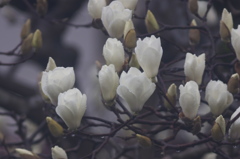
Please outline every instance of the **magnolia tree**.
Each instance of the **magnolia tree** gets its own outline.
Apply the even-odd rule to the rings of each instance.
[[[231,6],[229,11],[223,7],[220,21],[217,25],[218,32],[212,29],[209,23],[213,5],[213,0],[204,2],[206,8],[200,7],[204,4],[195,0],[183,0],[179,2],[185,5],[186,16],[190,17],[186,23],[181,25],[171,25],[163,23],[149,7],[154,1],[148,0],[141,2],[137,0],[88,0],[87,10],[93,19],[92,23],[84,25],[72,24],[67,21],[59,21],[53,17],[49,18],[47,10],[48,0],[37,0],[36,7],[26,0],[23,1],[36,16],[48,22],[57,22],[70,27],[93,27],[104,33],[108,38],[100,51],[105,59],[105,63],[98,62],[97,68],[99,72],[95,75],[98,79],[100,92],[102,101],[101,107],[105,107],[105,111],[111,112],[115,120],[108,120],[104,117],[96,117],[97,110],[86,114],[86,110],[92,106],[87,104],[90,98],[75,86],[75,67],[60,67],[51,56],[41,75],[39,82],[39,94],[45,102],[42,106],[45,115],[39,126],[30,137],[25,135],[24,123],[27,118],[12,111],[0,113],[13,118],[17,126],[16,134],[20,136],[20,141],[14,142],[9,142],[4,139],[4,134],[1,134],[1,158],[45,159],[83,159],[88,158],[95,159],[110,158],[114,159],[141,158],[164,158],[173,159],[186,158],[222,159],[239,158],[240,130],[239,84],[240,62],[240,27],[233,28],[238,25],[233,22],[232,11],[234,16],[239,15],[238,11]],[[37,30],[31,33],[31,20],[27,20],[22,29],[20,44],[10,52],[1,52],[1,54],[11,56],[24,56],[16,63],[0,63],[0,65],[16,65],[30,59],[37,51],[43,47],[41,30]],[[184,36],[189,39],[188,45],[183,45],[178,41],[172,41],[168,36],[170,30],[185,30]],[[177,49],[177,54],[172,57],[164,43]],[[139,31],[136,20],[144,22],[145,32]],[[142,11],[143,16],[139,16],[136,12],[138,7],[145,7]],[[2,6],[7,5],[10,0],[0,1]],[[163,60],[164,56],[170,56],[169,60]],[[38,154],[35,150],[34,145],[38,146]],[[225,47],[223,51],[219,47]],[[45,145],[39,145],[43,141]],[[202,16],[199,12],[204,12]]]

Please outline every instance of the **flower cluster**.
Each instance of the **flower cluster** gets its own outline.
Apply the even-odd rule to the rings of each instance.
[[[122,43],[116,39],[109,38],[103,48],[103,55],[106,61],[106,65],[102,66],[102,68],[99,72],[99,80],[102,96],[106,104],[108,103],[112,103],[116,96],[116,93],[128,103],[130,110],[134,113],[139,112],[142,108],[144,104],[153,93],[155,89],[155,85],[151,80],[156,81],[156,76],[157,76],[160,63],[162,56],[162,49],[161,45],[160,38],[156,38],[154,35],[149,38],[147,37],[142,40],[138,39],[135,50],[136,54],[136,59],[140,65],[144,72],[142,72],[135,67],[131,67],[128,72],[122,71],[124,67],[125,63],[125,54]],[[117,71],[120,75],[120,83]]]
[[[66,67],[68,68],[61,67],[57,67],[54,60],[50,57],[48,62],[46,70],[42,73],[41,81],[40,83],[42,94],[44,98],[45,99],[49,99],[52,104],[56,106],[56,112],[62,119],[65,122],[69,129],[75,129],[79,127],[81,122],[81,120],[85,112],[86,108],[86,102],[87,98],[86,95],[81,93],[77,88],[73,88],[75,81],[75,74],[72,67]]]

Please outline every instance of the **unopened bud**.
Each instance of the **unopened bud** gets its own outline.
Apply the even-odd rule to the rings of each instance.
[[[145,18],[145,24],[147,28],[148,33],[152,33],[158,31],[159,30],[159,26],[155,17],[151,11],[149,10],[148,9],[147,14]]]
[[[49,129],[51,133],[54,137],[59,137],[63,135],[63,129],[61,125],[59,124],[54,120],[50,117],[46,117],[47,124]]]
[[[218,141],[219,141],[223,140],[225,135],[226,129],[225,119],[224,119],[222,115],[220,115],[220,116],[216,118],[215,122],[211,130],[211,133],[213,140]]]
[[[130,20],[125,23],[124,34],[124,46],[129,49],[132,49],[136,47],[136,40],[137,42],[136,32],[134,28],[134,26],[132,20]]]
[[[164,106],[169,110],[171,110],[173,105],[174,107],[176,104],[177,90],[177,88],[175,84],[174,83],[170,85],[167,91],[166,95],[170,102],[170,104],[165,98],[164,101]]]
[[[201,120],[200,116],[198,116],[193,120],[192,133],[194,135],[195,135],[200,132],[202,126],[201,125]]]
[[[31,30],[31,21],[32,20],[28,19],[23,26],[21,32],[21,39],[24,39],[30,34]]]
[[[233,27],[233,21],[231,13],[229,12],[224,8],[223,12],[222,13],[222,17],[220,21],[220,32],[221,40],[226,42],[230,42],[231,32],[231,31]]]
[[[48,8],[48,4],[47,0],[37,0],[37,4],[36,9],[37,13],[42,17],[44,17],[46,15]]]
[[[22,159],[40,159],[37,155],[32,153],[32,152],[25,149],[19,148],[17,148],[15,149],[17,153],[18,153],[21,158]]]
[[[195,45],[199,43],[200,39],[200,31],[197,29],[190,29],[189,32],[189,39],[190,45]],[[197,24],[195,20],[196,19],[193,19],[190,26],[197,26]]]
[[[136,54],[137,53],[132,53],[132,54],[129,64],[130,67],[135,67],[139,69],[140,67],[140,66],[137,59]]]
[[[33,34],[32,33],[28,35],[27,38],[24,39],[22,44],[21,47],[22,54],[27,54],[31,52],[32,50],[32,44]]]
[[[57,67],[55,62],[53,58],[49,57],[49,58],[46,69],[44,70],[47,72],[52,70],[56,68]]]
[[[197,1],[199,0],[189,0],[188,3],[188,7],[191,13],[196,14],[198,13],[198,2]]]
[[[236,73],[232,75],[228,82],[228,91],[233,94],[236,94],[240,92],[239,85],[239,77],[238,73]]]
[[[221,20],[220,23],[220,32],[221,40],[226,42],[230,42],[230,32],[227,27],[225,23]]]
[[[138,134],[136,134],[136,136],[139,142],[140,146],[145,147],[151,147],[152,146],[152,142],[151,139],[145,136]]]
[[[41,31],[37,29],[34,33],[32,43],[32,47],[38,49],[42,48],[42,36]]]

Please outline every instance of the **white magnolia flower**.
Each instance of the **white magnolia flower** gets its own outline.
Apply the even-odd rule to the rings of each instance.
[[[124,56],[124,49],[122,43],[118,40],[114,38],[108,38],[103,48],[103,55],[106,61],[107,65],[113,64],[114,65],[117,72],[121,71],[124,64],[125,59]]]
[[[58,97],[58,105],[56,108],[56,112],[62,119],[68,127],[70,130],[75,129],[79,127],[83,116],[86,110],[86,102],[87,98],[86,95],[81,93],[77,88],[73,88],[63,93],[60,93]]]
[[[231,126],[229,130],[229,135],[230,139],[234,141],[240,138],[240,118],[238,118]],[[237,116],[240,112],[240,106],[232,115],[230,119],[231,120]]]
[[[239,24],[237,29],[232,29],[231,34],[231,42],[236,54],[238,60],[240,61],[240,26]]]
[[[185,75],[188,79],[188,80],[192,80],[196,82],[199,86],[202,82],[202,78],[205,67],[205,53],[202,54],[197,57],[194,53],[194,55],[190,53],[187,53],[186,55],[184,67],[184,71]]]
[[[116,94],[116,90],[119,84],[119,78],[117,73],[116,73],[114,65],[110,64],[109,66],[106,65],[102,66],[101,70],[99,72],[99,81],[102,94],[103,99],[106,101],[111,101],[115,98]]]
[[[55,159],[68,159],[66,152],[60,147],[58,146],[53,146],[55,147],[51,148],[52,154],[52,158]]]
[[[65,68],[63,67],[56,67],[56,68],[47,72],[44,71],[42,74],[41,83],[41,88],[44,94],[45,95],[50,99],[52,104],[56,105],[57,103],[58,95],[63,92],[67,91],[67,90],[72,88],[75,82],[75,75],[72,67]]]
[[[131,19],[132,13],[132,11],[128,9],[125,9],[122,3],[118,1],[112,1],[109,6],[104,7],[102,11],[102,17],[101,15],[102,22],[105,28],[110,36],[116,38],[121,38],[123,34],[124,27],[127,20]]]
[[[125,8],[132,10],[134,10],[137,4],[138,0],[116,0],[122,2],[122,4],[123,4]]]
[[[117,91],[118,95],[124,99],[128,104],[132,112],[136,113],[140,111],[145,103],[153,93],[155,89],[155,84],[151,82],[149,78],[144,74],[146,73],[141,73],[137,68],[131,67],[127,73],[123,71],[120,78],[120,84],[117,89]]]
[[[89,0],[88,5],[88,10],[89,14],[93,17],[92,18],[96,19],[100,19],[102,14],[102,10],[104,6],[105,7],[107,5],[106,0]]]
[[[161,43],[160,38],[156,38],[156,37],[152,35],[149,39],[149,37],[144,38],[143,40],[139,39],[138,39],[137,43],[137,47],[135,49],[136,54],[139,65],[140,65],[148,77],[151,78],[155,77],[158,73],[158,71],[159,67],[163,52],[161,45]]]
[[[181,85],[180,86],[179,88],[180,92],[179,102],[182,109],[183,113],[187,118],[192,119],[196,117],[197,112],[200,105],[200,94],[198,86],[196,82],[194,81],[190,81],[186,83],[185,86]]]
[[[226,108],[230,106],[233,101],[233,97],[231,93],[229,93],[227,89],[227,85],[223,83],[224,82],[217,80],[219,81],[213,81],[211,80],[208,84],[206,88],[205,94],[205,99],[208,103],[210,108],[211,108],[211,112],[216,116],[218,116],[223,113],[223,112]]]

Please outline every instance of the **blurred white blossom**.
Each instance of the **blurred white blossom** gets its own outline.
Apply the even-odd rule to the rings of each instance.
[[[240,26],[239,24],[237,29],[232,29],[231,34],[231,42],[236,54],[237,59],[240,61]]]
[[[116,0],[122,2],[123,6],[128,9],[133,10],[134,10],[137,4],[138,0]]]
[[[106,61],[107,65],[113,64],[114,65],[117,72],[121,71],[124,64],[125,59],[124,54],[124,49],[122,43],[118,40],[114,38],[108,38],[103,48],[103,54],[104,58]]]
[[[112,1],[109,6],[104,7],[102,11],[102,17],[101,15],[102,22],[105,28],[110,36],[116,38],[121,38],[123,34],[124,27],[127,20],[131,19],[132,15],[132,11],[128,9],[125,9],[122,3],[118,1]]]
[[[198,86],[196,82],[194,81],[190,81],[186,83],[185,86],[181,85],[180,86],[179,88],[180,92],[179,102],[183,112],[184,116],[190,119],[192,119],[196,117],[198,110],[198,109],[200,105],[200,94]]]
[[[156,76],[158,73],[158,71],[159,67],[163,52],[161,45],[161,43],[160,38],[156,38],[156,37],[152,35],[151,37],[147,37],[142,40],[140,39],[139,38],[137,42],[137,46],[135,49],[136,54],[139,65],[140,65],[148,77],[148,78],[152,78]]]
[[[240,132],[239,134],[240,130],[240,118],[239,118],[233,123],[232,124],[229,130],[229,136],[232,141],[234,141],[240,138]],[[237,116],[240,112],[240,106],[232,115],[230,119],[231,120]]]
[[[68,159],[66,152],[60,147],[58,146],[53,146],[55,147],[51,148],[52,158],[55,159]]]
[[[86,102],[87,98],[86,95],[81,93],[77,88],[73,88],[63,93],[60,93],[58,97],[58,105],[56,108],[56,112],[62,119],[68,127],[71,130],[75,129],[79,127],[83,116],[86,110]]]
[[[67,91],[67,90],[72,88],[75,82],[75,74],[73,68],[71,67],[66,68],[62,67],[57,67],[52,70],[47,71],[49,72],[44,71],[42,74],[41,83],[41,88],[44,94],[45,95],[49,98],[52,104],[56,105],[57,103],[58,95],[63,92]]]
[[[93,19],[100,19],[102,14],[102,10],[104,6],[105,7],[107,5],[106,0],[89,0],[88,3],[88,11],[90,15],[91,15]]]
[[[120,79],[120,84],[117,89],[117,91],[118,95],[124,99],[128,104],[130,108],[133,113],[138,113],[142,108],[145,103],[153,93],[155,89],[155,84],[151,82],[151,80],[144,74],[146,73],[141,73],[137,68],[133,67],[131,67],[127,74],[124,70],[122,73]]]
[[[233,97],[231,93],[227,91],[227,85],[222,82],[223,81],[215,81],[211,80],[208,84],[206,88],[205,95],[205,99],[208,103],[212,113],[216,116],[218,116],[223,113],[223,112],[226,108],[230,106],[233,101]]]
[[[192,80],[196,82],[199,86],[202,82],[202,78],[205,67],[205,53],[202,54],[197,57],[194,53],[194,55],[190,53],[187,53],[186,55],[184,67],[184,71],[185,75],[188,79],[188,80]]]
[[[30,151],[25,149],[19,148],[17,148],[15,149],[17,153],[18,153],[21,158],[22,159],[39,159],[39,157]]]

